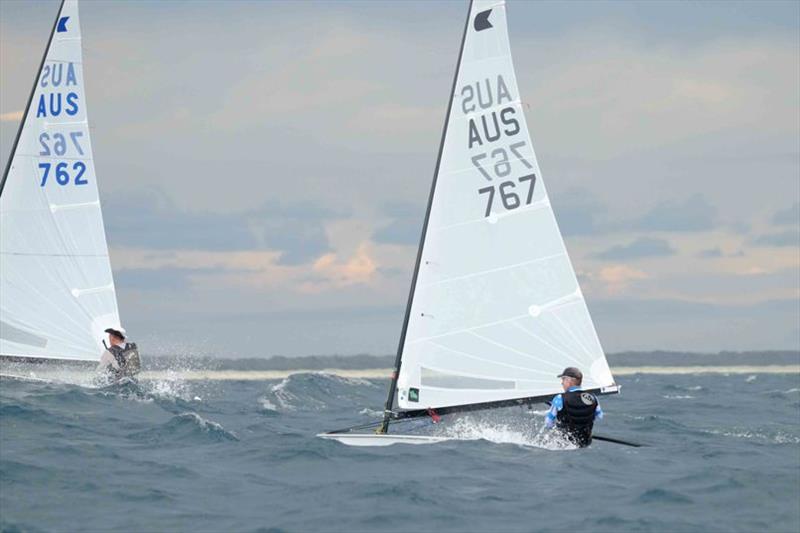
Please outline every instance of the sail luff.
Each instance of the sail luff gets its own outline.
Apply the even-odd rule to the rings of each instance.
[[[402,363],[402,357],[419,271],[432,207],[446,139],[448,126],[459,75],[464,46],[471,17],[474,0],[470,0],[454,75],[438,153],[431,186],[416,259],[410,289],[393,372],[384,411],[384,420],[379,432],[384,433],[388,430],[388,424],[393,406],[397,381]]]
[[[45,64],[61,15],[66,0],[62,0],[60,5],[46,46],[43,53],[27,102],[14,142],[12,146],[2,178],[0,181],[0,195],[1,197],[17,149],[22,132],[24,128],[31,104],[37,89],[40,74]]]

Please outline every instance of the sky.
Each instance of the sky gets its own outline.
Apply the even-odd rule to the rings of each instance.
[[[252,357],[396,352],[468,2],[89,1],[80,4],[86,90],[95,162],[123,324],[146,352]],[[545,183],[601,341],[607,352],[656,349],[702,351],[800,348],[800,2],[532,2],[508,0],[509,32],[522,100]],[[5,165],[59,2],[1,0],[0,5],[0,157]]]

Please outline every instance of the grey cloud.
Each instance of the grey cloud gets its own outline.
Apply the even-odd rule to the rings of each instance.
[[[719,258],[724,256],[722,250],[718,247],[714,248],[708,249],[702,251],[697,254],[698,257],[703,258]]]
[[[392,217],[392,221],[385,226],[377,230],[373,235],[375,242],[387,244],[418,245],[421,235],[422,226],[424,221],[425,211],[424,200],[421,200],[420,204],[416,205],[408,203],[392,203],[386,206],[384,211]]]
[[[704,259],[714,258],[729,257],[744,257],[745,255],[744,250],[738,250],[734,252],[726,253],[722,249],[718,247],[707,249],[701,251],[696,254],[696,257]]]
[[[682,232],[705,231],[713,228],[716,216],[716,209],[708,203],[704,196],[697,194],[685,200],[669,201],[662,202],[640,217],[630,220],[611,219],[609,208],[592,197],[590,191],[572,189],[563,194],[563,198],[553,204],[562,233],[566,236],[600,235],[633,229],[647,231],[665,231]]]
[[[682,350],[686,349],[699,350],[796,349],[800,348],[800,308],[795,298],[769,300],[747,305],[730,305],[692,302],[683,300],[649,300],[633,299],[588,301],[601,340],[607,350],[616,351],[622,346],[667,346],[671,349]]]
[[[757,246],[790,247],[800,247],[800,230],[794,229],[778,232],[770,233],[757,236],[751,239],[750,243]]]
[[[662,202],[640,218],[632,222],[632,227],[639,230],[656,231],[672,231],[683,232],[704,231],[712,229],[715,221],[716,211],[701,194],[697,194],[683,201],[668,201]]]
[[[794,205],[786,209],[776,212],[772,218],[772,223],[778,225],[800,225],[800,203],[795,202]]]
[[[780,295],[788,297],[800,291],[800,280],[796,268],[785,268],[779,270],[766,272],[746,274],[729,273],[717,271],[711,272],[706,272],[690,269],[680,272],[659,275],[657,282],[659,290],[677,294],[702,294],[710,301],[724,301],[734,295],[746,295],[753,298],[758,297],[766,298],[770,295]]]
[[[185,290],[189,285],[189,276],[197,274],[221,273],[222,269],[190,269],[169,267],[157,269],[145,269],[141,268],[116,270],[114,274],[115,284],[118,289],[126,289],[160,291],[165,289],[174,290]]]
[[[619,260],[634,259],[658,256],[667,256],[674,255],[675,251],[667,241],[663,239],[646,237],[641,237],[626,245],[618,245],[593,255],[594,258],[606,260]]]
[[[244,214],[261,248],[282,250],[283,254],[278,263],[289,265],[301,264],[331,250],[324,228],[324,221],[344,217],[347,213],[334,211],[310,204],[297,204],[285,206],[272,201],[260,209]]]
[[[594,235],[606,233],[613,229],[605,218],[608,211],[607,207],[594,200],[587,191],[573,189],[566,192],[553,208],[557,216],[560,229],[565,236],[573,236]]]
[[[338,214],[319,207],[300,205],[283,205],[276,202],[269,202],[259,209],[235,213],[193,212],[182,211],[163,195],[154,190],[134,195],[109,197],[103,205],[109,243],[113,245],[171,250],[202,250],[225,251],[248,250],[277,250],[282,252],[281,264],[300,264],[331,250],[322,223],[327,219],[336,218]]]

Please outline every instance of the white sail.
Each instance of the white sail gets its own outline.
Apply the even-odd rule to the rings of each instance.
[[[11,155],[0,199],[0,355],[85,360],[98,360],[103,329],[119,324],[117,303],[104,230],[89,132],[82,62],[81,38],[77,0],[66,0],[62,5],[15,148]]]
[[[403,410],[482,403],[560,393],[558,374],[567,366],[578,366],[584,373],[583,388],[614,388],[614,382],[566,250],[545,190],[526,124],[509,48],[505,3],[494,0],[475,0],[471,7],[431,201],[401,354],[396,403]]]

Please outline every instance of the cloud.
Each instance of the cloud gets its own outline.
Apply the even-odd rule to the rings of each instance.
[[[422,226],[424,222],[425,210],[423,199],[419,204],[403,203],[391,203],[384,207],[384,211],[391,219],[388,224],[375,231],[372,238],[375,242],[385,244],[418,245],[421,237]]]
[[[744,251],[740,249],[732,252],[725,252],[721,247],[717,246],[715,247],[701,250],[695,254],[695,257],[702,259],[734,258],[746,257]]]
[[[800,307],[796,298],[771,299],[749,304],[733,305],[695,302],[677,299],[637,299],[628,297],[616,299],[596,299],[588,302],[600,338],[606,350],[615,351],[622,349],[650,349],[654,346],[653,339],[659,339],[658,346],[668,349],[694,351],[788,349],[796,350],[800,348]]]
[[[223,269],[195,268],[172,268],[168,267],[156,269],[147,268],[119,269],[114,272],[114,279],[117,289],[129,289],[153,291],[171,290],[171,291],[187,289],[191,285],[192,277],[201,274],[222,273]]]
[[[139,194],[111,197],[103,204],[109,242],[116,246],[165,250],[202,250],[213,251],[276,250],[281,252],[280,264],[297,264],[309,261],[330,250],[323,222],[340,215],[324,208],[302,204],[286,205],[271,200],[260,208],[242,212],[226,213],[184,211],[176,207],[171,201],[158,191],[151,190]]]
[[[608,208],[593,198],[588,190],[571,189],[560,195],[564,199],[553,207],[558,219],[559,227],[563,235],[568,236],[598,235],[609,232],[612,228],[605,218],[608,212]]]
[[[0,122],[10,122],[17,123],[22,120],[24,112],[23,110],[17,110],[19,111],[14,111],[0,114]]]
[[[646,273],[626,265],[613,265],[601,269],[596,277],[606,285],[606,289],[608,293],[613,294],[617,293],[626,288],[633,282],[648,279],[649,277]]]
[[[334,253],[326,254],[315,261],[312,269],[314,273],[318,275],[318,279],[306,281],[301,285],[301,289],[313,292],[318,292],[328,285],[339,287],[368,282],[372,279],[377,269],[377,262],[370,256],[366,244],[362,244],[354,256],[342,261]]]
[[[660,203],[643,216],[631,223],[632,227],[639,230],[656,231],[690,232],[711,230],[714,226],[715,210],[702,195],[696,194],[685,200],[681,201],[665,201]]]
[[[759,246],[786,247],[800,247],[800,230],[793,229],[765,234],[754,237],[749,241],[752,245]]]
[[[772,218],[772,223],[778,225],[800,225],[800,203],[796,202],[791,207],[779,211],[774,214]]]
[[[665,256],[675,255],[675,251],[671,246],[668,241],[659,238],[641,237],[626,245],[618,245],[592,255],[595,259],[610,260],[617,260],[636,259],[648,257]]]
[[[772,132],[796,132],[798,77],[796,35],[772,38],[732,35],[692,44],[691,48],[679,37],[656,48],[648,36],[590,26],[557,39],[536,39],[536,46],[526,46],[529,61],[540,69],[518,69],[524,99],[538,106],[535,110],[538,120],[553,126],[547,130],[551,145],[562,154],[576,151],[597,157],[646,150],[707,135],[764,125]]]
[[[724,256],[723,251],[718,247],[714,247],[716,248],[707,249],[700,251],[697,255],[697,257],[704,258],[719,258]]]
[[[373,282],[378,271],[378,261],[372,254],[368,243],[362,243],[352,255],[326,253],[309,262],[301,264],[285,264],[280,261],[281,253],[272,251],[213,251],[189,250],[111,249],[117,283],[121,288],[140,289],[163,289],[205,291],[233,289],[251,294],[253,290],[274,295],[316,294]]]

